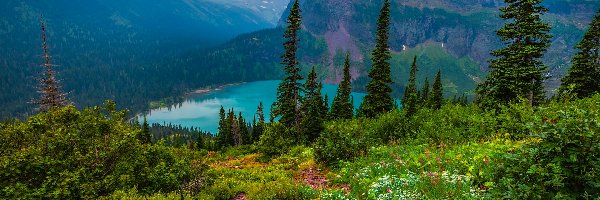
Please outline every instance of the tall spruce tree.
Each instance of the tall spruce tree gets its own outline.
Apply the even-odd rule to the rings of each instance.
[[[253,130],[252,138],[253,142],[259,141],[260,137],[264,131],[265,122],[264,109],[263,104],[261,101],[258,106],[256,115],[258,116],[258,120],[256,124],[254,125],[252,130]]]
[[[225,110],[222,105],[219,114],[219,121],[218,136],[217,140],[220,147],[224,147],[232,145],[231,144],[232,139],[233,141],[231,134],[231,125],[232,127],[231,120],[228,118],[232,115],[226,115]]]
[[[252,142],[252,135],[249,131],[248,129],[248,125],[246,121],[243,117],[241,112],[239,112],[238,117],[238,121],[237,121],[240,131],[241,140],[240,144],[251,144]]]
[[[47,43],[46,29],[45,24],[43,17],[40,17],[40,21],[42,36],[42,45],[44,62],[42,65],[45,69],[43,77],[39,79],[38,93],[42,96],[39,100],[33,101],[33,103],[39,105],[38,110],[42,112],[47,111],[51,109],[63,107],[69,104],[67,97],[67,94],[63,93],[59,82],[56,78],[56,73],[53,68],[54,66],[51,61],[51,57],[49,51]]]
[[[287,19],[287,26],[284,35],[285,41],[283,45],[286,52],[281,57],[283,60],[281,64],[283,64],[285,69],[285,77],[279,85],[277,91],[277,100],[275,103],[275,109],[271,111],[277,116],[281,116],[279,122],[289,127],[298,127],[301,120],[301,114],[300,110],[302,99],[300,92],[302,91],[302,86],[300,82],[303,78],[300,74],[299,64],[297,58],[297,50],[299,46],[299,42],[298,33],[301,27],[301,12],[298,0],[295,1],[290,10],[290,14]]]
[[[323,100],[323,108],[325,119],[329,119],[329,116],[328,116],[330,108],[329,105],[329,98],[327,94],[325,94]],[[322,90],[323,86],[322,83],[320,83],[319,88],[321,88]]]
[[[343,78],[341,82],[338,87],[336,95],[334,98],[333,103],[331,109],[330,118],[334,120],[347,119],[352,119],[354,114],[353,111],[353,102],[351,102],[351,85],[350,62],[350,54],[347,52],[344,64],[343,73]]]
[[[317,75],[314,66],[308,75],[307,80],[305,84],[306,94],[305,98],[306,100],[303,106],[304,115],[302,123],[302,137],[306,138],[310,142],[314,141],[318,137],[320,133],[323,129],[323,123],[326,112],[327,111],[323,112],[323,104],[324,106],[323,98],[321,94],[321,85],[317,81]]]
[[[424,85],[422,91],[421,90],[422,95],[420,99],[421,106],[426,107],[428,107],[429,95],[429,86],[430,84],[428,79],[426,76],[424,83]]]
[[[442,106],[444,100],[443,97],[443,89],[441,79],[441,70],[438,70],[432,86],[432,90],[429,99],[429,104],[431,108],[436,109],[440,109]]]
[[[231,125],[231,131],[232,141],[230,141],[232,146],[239,146],[243,144],[243,139],[241,133],[240,125],[237,119],[237,117],[233,109],[231,109],[229,114],[228,115],[230,116],[228,120],[230,121]]]
[[[142,126],[142,131],[140,135],[139,139],[142,144],[151,144],[151,138],[152,138],[149,124],[148,124],[146,116],[144,116],[144,118]]]
[[[599,10],[590,25],[588,30],[581,41],[575,48],[580,49],[572,60],[573,65],[569,70],[567,76],[562,79],[561,92],[563,93],[568,91],[575,94],[580,98],[584,98],[600,92],[600,57],[599,53],[600,45],[600,10]]]
[[[508,21],[503,27],[496,32],[499,37],[507,46],[504,48],[493,51],[491,54],[497,58],[490,61],[490,66],[491,70],[486,80],[478,86],[477,91],[479,97],[478,101],[483,107],[492,108],[496,107],[501,104],[506,104],[519,98],[527,98],[530,105],[535,105],[541,102],[545,98],[544,93],[543,82],[545,78],[544,74],[546,67],[540,60],[543,56],[549,44],[551,36],[549,35],[550,27],[549,25],[541,21],[541,17],[548,9],[540,5],[543,0],[505,0],[507,6],[500,9],[502,13],[500,17]]]
[[[390,86],[393,82],[391,78],[391,72],[389,60],[391,58],[389,46],[388,42],[389,38],[390,22],[390,0],[385,0],[378,19],[377,25],[376,46],[372,53],[372,60],[373,66],[369,73],[370,81],[366,87],[367,93],[360,107],[358,114],[365,117],[370,118],[376,117],[381,114],[391,111],[394,107],[394,101],[390,94],[392,90]]]
[[[416,74],[418,70],[417,65],[416,61],[417,59],[416,55],[413,59],[407,89],[406,87],[404,98],[402,102],[403,106],[403,109],[407,115],[407,116],[411,116],[415,114],[417,112],[418,108],[418,104],[419,97],[417,88],[416,83]]]

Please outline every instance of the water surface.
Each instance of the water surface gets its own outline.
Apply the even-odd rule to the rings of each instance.
[[[196,127],[216,134],[218,128],[219,112],[222,105],[226,110],[233,108],[238,115],[240,111],[247,122],[252,122],[258,106],[261,101],[263,103],[265,115],[265,119],[269,121],[270,107],[276,100],[276,91],[280,80],[272,80],[270,81],[261,81],[245,83],[226,87],[222,89],[202,94],[191,95],[183,103],[171,107],[151,110],[147,117],[148,122],[152,123],[181,125],[185,127]],[[328,96],[330,106],[337,91],[337,85],[333,85],[325,84],[322,93]],[[361,93],[352,93],[354,100],[354,105],[357,109],[363,98],[367,94]]]

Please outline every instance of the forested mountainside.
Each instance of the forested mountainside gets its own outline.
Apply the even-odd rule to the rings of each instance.
[[[267,15],[259,15],[251,6],[262,6],[274,13],[281,14],[283,7],[275,11],[276,3],[251,2],[252,4],[206,0],[184,0],[176,1],[142,0],[119,1],[115,0],[96,0],[76,1],[64,0],[34,1],[9,0],[0,2],[1,11],[0,16],[0,102],[0,116],[5,117],[22,116],[31,112],[33,106],[26,103],[36,97],[36,79],[42,70],[40,16],[47,22],[48,42],[52,58],[61,79],[73,102],[82,107],[97,104],[107,99],[115,99],[122,105],[135,111],[140,111],[147,108],[149,100],[180,95],[185,89],[186,83],[179,81],[180,72],[173,65],[177,55],[191,49],[201,49],[220,44],[240,34],[271,27],[275,22]]]
[[[414,0],[409,1],[394,1],[391,10],[392,19],[390,42],[393,57],[392,64],[394,95],[399,97],[404,91],[412,56],[418,55],[421,69],[417,84],[422,84],[425,77],[432,79],[439,68],[446,75],[444,81],[448,96],[467,94],[472,95],[476,84],[485,77],[491,50],[503,45],[494,32],[502,25],[502,20],[498,18],[499,13],[498,8],[504,5],[503,1],[495,0]],[[310,52],[315,56],[301,56],[304,74],[314,64],[326,82],[338,82],[341,78],[343,56],[347,50],[351,53],[354,79],[353,84],[357,90],[362,90],[368,80],[366,76],[370,65],[370,50],[375,46],[373,33],[376,27],[372,22],[377,19],[377,11],[381,6],[379,1],[338,0],[327,0],[323,1],[300,1],[303,15],[303,28],[304,34],[300,41],[315,44],[316,51]],[[600,6],[599,1],[581,1],[559,0],[543,2],[543,5],[549,8],[549,13],[543,16],[543,20],[551,24],[552,43],[544,60],[549,68],[548,90],[552,91],[558,87],[558,82],[570,66],[570,61],[575,51],[573,47],[581,38],[595,12]],[[269,41],[278,44],[273,38],[265,40],[264,35],[282,35],[279,29],[271,29],[241,36],[228,43],[207,52],[199,52],[190,56],[194,62],[207,59],[219,64],[212,66],[230,68],[243,65],[243,70],[250,74],[253,69],[270,72],[279,71],[279,56],[283,49],[279,46],[268,45]],[[214,60],[214,54],[218,54],[225,58],[234,57],[237,59]],[[277,78],[278,73],[271,73],[267,78]],[[285,23],[285,18],[281,18],[279,25]],[[288,16],[288,11],[282,16]]]

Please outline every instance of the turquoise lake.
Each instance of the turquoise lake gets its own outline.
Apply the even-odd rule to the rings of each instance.
[[[226,110],[233,108],[237,114],[241,112],[245,119],[250,123],[253,119],[260,101],[263,103],[265,110],[265,118],[269,121],[270,107],[276,99],[276,91],[280,80],[273,80],[271,81],[261,81],[244,83],[230,86],[217,90],[202,94],[191,95],[181,104],[165,108],[151,110],[147,116],[147,122],[152,123],[181,125],[185,127],[196,127],[209,132],[216,133],[218,128],[219,112],[222,105]],[[333,85],[325,84],[322,91],[323,95],[327,94],[329,99],[330,106],[337,91],[337,85]],[[357,109],[363,98],[367,94],[361,93],[352,93],[354,100],[354,105]]]

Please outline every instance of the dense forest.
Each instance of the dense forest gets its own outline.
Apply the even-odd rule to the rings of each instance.
[[[106,101],[104,105],[79,109],[72,105],[75,101],[56,78],[55,66],[47,42],[45,20],[40,18],[42,40],[43,74],[38,79],[38,97],[34,105],[38,113],[24,120],[12,119],[0,123],[0,198],[15,199],[370,199],[600,199],[600,81],[600,9],[575,47],[572,64],[555,95],[547,95],[546,86],[548,67],[543,59],[551,43],[552,27],[541,19],[548,11],[541,0],[505,0],[498,19],[503,24],[495,32],[504,45],[492,51],[487,78],[478,83],[472,100],[463,96],[448,97],[444,80],[448,75],[440,66],[432,76],[421,71],[425,55],[412,55],[404,60],[408,67],[400,106],[394,99],[396,79],[392,78],[394,57],[389,43],[394,14],[393,1],[383,0],[374,23],[376,29],[369,59],[370,66],[364,90],[367,94],[359,108],[353,109],[353,80],[351,52],[342,53],[338,67],[342,69],[337,95],[325,98],[321,92],[323,78],[318,74],[319,68],[302,62],[301,57],[319,54],[320,44],[300,39],[310,34],[302,30],[305,12],[298,0],[294,0],[286,13],[285,26],[279,29],[278,39],[264,36],[265,43],[281,49],[277,73],[282,77],[268,121],[264,115],[265,105],[259,104],[253,119],[244,119],[238,111],[220,107],[218,133],[210,134],[194,128],[168,124],[149,124],[129,121],[127,110],[118,110],[115,101]],[[249,74],[232,66],[227,69],[239,76],[263,76]],[[279,56],[260,52],[254,53],[272,57]],[[244,55],[239,55],[237,62],[243,62]],[[330,106],[327,98],[334,98]],[[208,71],[207,76],[219,71]]]

